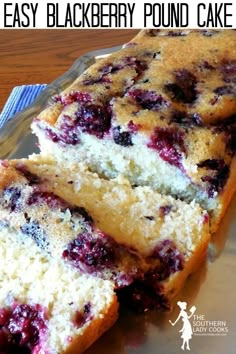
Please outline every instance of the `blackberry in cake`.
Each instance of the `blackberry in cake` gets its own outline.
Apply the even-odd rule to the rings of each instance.
[[[57,258],[62,259],[84,273],[112,281],[121,300],[130,298],[129,305],[142,311],[151,308],[169,308],[172,299],[182,287],[189,274],[196,270],[205,259],[209,238],[209,215],[195,203],[188,204],[168,196],[163,196],[148,187],[132,187],[128,181],[122,177],[116,179],[106,180],[91,172],[83,165],[76,165],[69,170],[57,165],[55,161],[47,160],[37,155],[27,159],[4,162],[1,170],[0,217],[10,223],[11,226],[32,238],[44,249]]]
[[[111,282],[80,273],[59,259],[54,259],[36,245],[33,239],[29,237],[23,232],[11,228],[6,220],[0,218],[0,267],[1,271],[0,280],[0,352],[4,354],[13,353],[31,354],[41,353],[48,354],[81,353],[103,333],[111,327],[117,318],[118,312],[118,303]],[[12,194],[11,203],[13,204],[17,194]]]
[[[235,96],[236,74],[236,32],[232,30],[205,31],[197,30],[143,30],[121,50],[98,62],[89,68],[69,87],[54,99],[53,103],[34,119],[32,129],[38,137],[41,151],[44,156],[50,155],[60,163],[69,165],[81,161],[86,162],[93,171],[112,179],[122,173],[134,185],[146,185],[165,193],[190,202],[194,200],[210,213],[211,221],[211,230],[215,232],[235,190],[236,182],[235,138],[236,120],[236,101]]]

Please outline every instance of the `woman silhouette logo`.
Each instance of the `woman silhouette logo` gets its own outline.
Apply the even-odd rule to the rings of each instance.
[[[187,307],[187,303],[185,302],[178,301],[177,304],[180,308],[181,309],[179,314],[175,322],[169,321],[173,327],[179,320],[180,319],[182,319],[183,323],[183,327],[182,328],[179,332],[182,332],[181,338],[183,339],[183,343],[181,347],[182,350],[185,350],[185,346],[187,350],[190,350],[189,343],[189,341],[192,337],[192,333],[193,333],[191,324],[189,320],[192,317],[196,310],[196,307],[194,306],[191,307],[190,311],[190,315],[188,315],[186,311],[185,311]]]

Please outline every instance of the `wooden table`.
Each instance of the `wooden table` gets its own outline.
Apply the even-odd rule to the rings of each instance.
[[[66,71],[78,57],[87,52],[101,48],[110,47],[124,43],[131,39],[137,32],[137,30],[92,30],[55,30],[0,30],[0,112],[13,87],[18,85],[40,83],[50,83]]]

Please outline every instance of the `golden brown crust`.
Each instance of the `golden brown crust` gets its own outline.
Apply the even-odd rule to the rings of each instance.
[[[20,176],[15,169],[15,168],[10,167],[10,163],[9,163],[6,161],[2,162],[0,162],[0,190],[2,190],[8,186],[10,184],[16,182],[20,184],[20,183],[24,183],[25,181],[24,177]],[[6,167],[7,165],[7,169]]]
[[[54,105],[50,106],[45,110],[41,113],[40,114],[40,119],[44,120],[51,125],[57,124],[56,123],[56,122],[61,111],[62,111],[63,107],[60,103],[55,103]]]
[[[124,95],[130,84],[127,80],[135,80],[135,88],[153,90],[171,102],[171,106],[160,113],[167,115],[171,108],[193,114],[198,113],[204,124],[212,124],[221,121],[235,113],[236,107],[234,82],[227,83],[229,71],[234,69],[229,67],[236,59],[236,38],[235,31],[229,30],[212,31],[210,35],[206,35],[206,31],[187,30],[183,36],[168,35],[168,33],[175,33],[179,31],[142,31],[130,42],[128,46],[93,65],[67,88],[62,92],[62,96],[77,91],[86,92],[92,95],[95,100],[106,101],[118,96],[123,98],[124,103],[131,102]],[[164,88],[167,84],[175,81],[174,77],[176,72],[183,69],[188,71],[197,77],[196,91],[199,93],[197,99],[189,103],[173,100]],[[101,77],[103,68],[110,65],[122,65],[122,60],[128,57],[134,58],[145,61],[148,67],[143,67],[141,74],[136,71],[133,66],[126,65],[113,73],[106,76],[107,82],[95,82]],[[48,114],[42,113],[39,117],[46,120],[51,124],[55,124],[60,112],[64,108],[57,103],[52,107],[47,108]],[[223,95],[213,92],[220,87],[228,87],[228,93]],[[142,130],[146,131],[145,115],[138,120],[142,122]],[[122,124],[127,124],[127,118],[117,116],[118,121]],[[152,124],[148,122],[148,131],[155,126],[155,118]],[[149,55],[157,53],[160,57],[156,58]],[[145,79],[149,79],[148,83],[144,83]],[[108,81],[111,77],[112,83]],[[156,33],[154,36],[149,33]],[[232,92],[229,91],[232,85]],[[153,112],[148,112],[151,116]]]
[[[118,317],[118,311],[119,307],[117,299],[115,295],[114,296],[113,301],[107,309],[104,309],[102,316],[98,318],[94,318],[84,331],[82,336],[74,338],[68,348],[63,354],[78,354],[82,353],[90,346],[101,336],[114,325]]]
[[[222,220],[224,216],[228,206],[236,190],[236,157],[234,157],[231,165],[229,177],[225,186],[223,192],[219,197],[218,206],[216,211],[212,214],[211,223],[211,232],[213,233],[217,231]]]
[[[226,63],[233,63],[236,59],[236,36],[233,30],[206,31],[196,30],[191,30],[181,31],[175,30],[171,31],[161,30],[152,31],[144,30],[135,37],[131,42],[141,44],[145,43],[145,47],[153,51],[158,48],[161,52],[161,57],[162,65],[157,60],[153,69],[153,73],[158,72],[159,76],[155,74],[153,88],[154,86],[156,91],[164,94],[163,89],[166,83],[176,71],[183,68],[194,74],[198,82],[195,90],[199,92],[199,96],[194,104],[187,104],[187,112],[190,114],[198,113],[202,118],[204,124],[211,124],[222,121],[236,112],[235,87],[231,94],[219,97],[217,103],[213,104],[211,103],[218,98],[214,91],[217,87],[225,87],[226,83],[224,75],[223,68]],[[181,105],[177,104],[176,108],[181,109]],[[183,35],[176,35],[179,33],[183,33]]]
[[[205,232],[205,237],[202,241],[198,246],[193,255],[182,272],[178,273],[177,277],[175,274],[170,277],[167,282],[164,281],[162,285],[163,285],[163,289],[167,295],[169,299],[173,299],[181,290],[182,289],[187,278],[193,273],[199,270],[200,268],[204,263],[206,259],[209,241],[208,235]]]

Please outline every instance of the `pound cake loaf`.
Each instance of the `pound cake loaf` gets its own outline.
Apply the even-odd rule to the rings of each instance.
[[[205,259],[209,238],[209,229],[208,214],[195,203],[188,204],[168,196],[163,196],[147,187],[132,188],[128,181],[123,178],[106,180],[89,171],[82,165],[77,165],[72,169],[68,170],[56,165],[54,161],[46,160],[40,156],[32,156],[30,160],[24,159],[3,163],[1,175],[6,175],[0,195],[0,216],[15,228],[34,238],[38,244],[55,257],[66,261],[83,272],[112,281],[121,300],[128,302],[134,309],[143,310],[154,308],[169,307],[171,300],[182,287],[189,274],[196,270]]]
[[[41,151],[44,156],[52,156],[64,166],[83,161],[94,171],[111,179],[121,174],[128,178],[132,185],[145,185],[153,187],[162,193],[189,201],[196,200],[211,215],[211,230],[215,232],[236,187],[236,160],[235,156],[236,122],[236,101],[235,96],[236,74],[236,32],[232,30],[143,30],[121,50],[95,63],[69,87],[54,99],[54,102],[35,118],[31,128],[38,137]]]
[[[34,241],[23,232],[18,232],[10,227],[8,222],[0,217],[0,267],[1,271],[0,278],[0,352],[4,354],[18,354],[22,353],[43,354],[80,354],[103,333],[111,327],[117,318],[118,312],[118,303],[111,282],[80,273],[64,263],[62,260],[54,259],[39,248]]]

